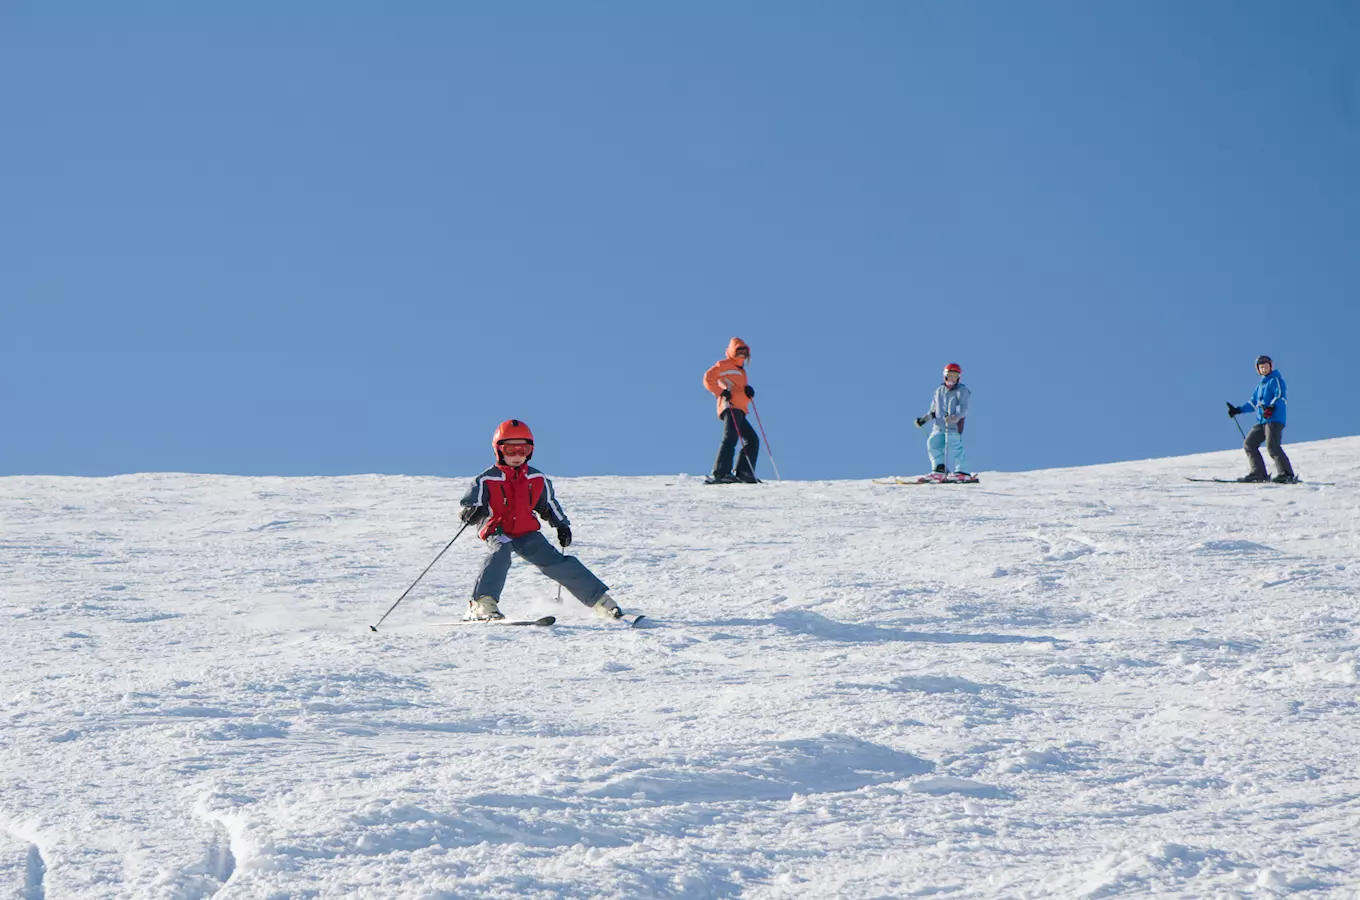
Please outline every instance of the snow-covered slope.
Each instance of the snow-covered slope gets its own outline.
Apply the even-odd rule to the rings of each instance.
[[[631,630],[594,619],[520,562],[502,604],[510,615],[558,613],[555,628],[431,627],[459,617],[482,550],[465,535],[375,635],[368,628],[454,533],[462,479],[371,477],[297,479],[151,475],[98,479],[0,478],[0,898],[588,897],[1213,896],[1310,890],[1347,897],[1360,880],[1360,603],[1360,438],[1290,446],[1299,473],[1337,487],[1187,484],[1182,475],[1239,473],[1240,452],[1026,474],[985,473],[979,486],[889,487],[854,481],[707,487],[690,477],[561,479],[558,492],[576,524],[576,553],[609,582],[621,604],[656,616],[658,628]]]

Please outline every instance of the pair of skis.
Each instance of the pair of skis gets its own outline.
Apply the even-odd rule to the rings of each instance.
[[[915,479],[903,479],[899,478],[874,480],[874,484],[899,486],[937,484],[970,484],[979,483],[978,477],[974,475],[961,476],[957,474],[932,473]]]
[[[1244,482],[1237,479],[1211,478],[1186,477],[1186,481],[1204,483],[1240,484],[1282,485],[1295,484],[1301,484],[1335,486],[1335,482],[1305,482],[1298,479],[1288,482],[1277,482],[1272,479],[1262,481]]]
[[[475,625],[528,626],[546,627],[554,625],[557,620],[555,616],[548,615],[534,619],[467,619],[454,621],[430,623],[435,626],[452,627]],[[647,618],[643,614],[625,614],[617,619],[609,620],[625,624],[629,627],[636,627]]]

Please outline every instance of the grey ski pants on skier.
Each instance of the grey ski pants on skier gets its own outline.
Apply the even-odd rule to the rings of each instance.
[[[591,607],[608,590],[607,586],[574,556],[567,556],[551,545],[541,532],[536,531],[503,542],[503,536],[492,536],[486,542],[490,550],[483,562],[481,571],[473,589],[473,598],[490,597],[499,602],[514,553],[537,567],[542,573],[563,586],[581,603]]]
[[[1261,444],[1265,443],[1269,454],[1274,462],[1280,475],[1293,475],[1292,466],[1281,445],[1282,433],[1285,426],[1277,423],[1256,424],[1247,434],[1244,444],[1244,448],[1249,460],[1251,473],[1262,475],[1268,474],[1260,450]]]

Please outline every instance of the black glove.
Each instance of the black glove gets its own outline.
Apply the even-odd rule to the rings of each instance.
[[[1233,405],[1229,402],[1227,403],[1228,411],[1230,418],[1235,417],[1242,412],[1240,408]]]
[[[556,528],[559,544],[563,549],[567,548],[572,542],[572,533],[569,525],[563,524]]]
[[[1265,418],[1269,418],[1273,417],[1274,410],[1274,406],[1272,405],[1270,406],[1266,406],[1262,408],[1262,413]]]
[[[755,395],[755,391],[751,386],[747,385],[744,389],[747,398],[753,399]]]
[[[923,427],[925,423],[934,417],[933,413],[929,414],[929,415],[916,418],[915,423],[917,427]]]
[[[731,400],[731,391],[726,389],[721,392],[720,396],[723,400],[727,401]]]
[[[488,515],[488,510],[482,506],[464,506],[460,512],[459,518],[464,523],[468,525],[472,525],[485,519]]]

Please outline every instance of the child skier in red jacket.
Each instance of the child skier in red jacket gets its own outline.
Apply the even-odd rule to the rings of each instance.
[[[618,619],[623,613],[608,593],[608,588],[575,557],[563,555],[540,532],[539,516],[555,529],[561,547],[565,549],[572,541],[570,522],[555,496],[551,482],[544,474],[526,464],[534,452],[534,439],[529,426],[514,418],[501,423],[492,437],[498,463],[478,475],[461,501],[460,520],[470,525],[483,521],[478,535],[490,548],[474,588],[467,615],[468,619],[487,620],[504,618],[497,605],[510,567],[512,551],[528,561],[601,616]]]

